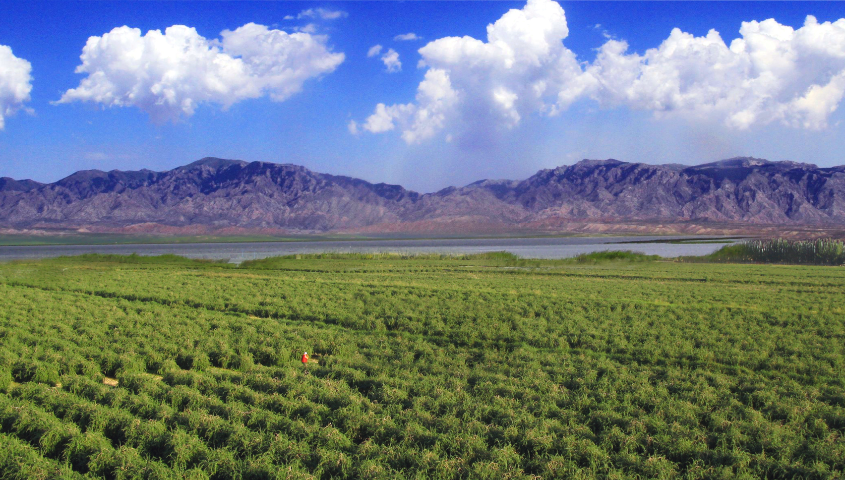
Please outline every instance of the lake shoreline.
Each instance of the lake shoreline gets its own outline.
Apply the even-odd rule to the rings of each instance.
[[[134,254],[149,256],[171,254],[197,259],[224,260],[234,263],[275,256],[315,253],[389,253],[412,254],[419,253],[468,254],[498,251],[504,251],[526,258],[555,259],[574,257],[580,254],[612,250],[630,250],[666,258],[670,257],[707,255],[726,244],[735,242],[737,237],[640,235],[636,236],[601,236],[493,237],[401,239],[368,239],[358,238],[263,242],[229,242],[146,244],[30,245],[0,246],[0,261],[8,261],[81,255],[89,253],[127,255]]]
[[[645,238],[657,237],[667,241],[705,241],[742,238],[752,238],[747,235],[733,235],[650,233],[574,233],[527,234],[453,235],[443,234],[421,235],[404,235],[392,234],[370,235],[343,234],[274,236],[270,235],[199,235],[177,236],[152,235],[101,234],[76,233],[49,235],[0,234],[0,247],[57,246],[141,245],[217,244],[246,243],[282,243],[293,242],[308,243],[332,241],[400,241],[525,239],[568,238],[617,238],[622,237]],[[653,240],[632,240],[624,243],[649,243]]]

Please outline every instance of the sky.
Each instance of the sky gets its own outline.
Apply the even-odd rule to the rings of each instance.
[[[840,108],[845,94],[845,2],[757,2],[443,1],[288,2],[284,1],[0,1],[0,176],[51,183],[79,170],[169,170],[207,156],[302,165],[314,171],[395,184],[424,193],[485,179],[524,179],[542,169],[574,164],[583,159],[616,159],[630,162],[698,164],[739,156],[812,163],[823,167],[845,164],[845,112]]]

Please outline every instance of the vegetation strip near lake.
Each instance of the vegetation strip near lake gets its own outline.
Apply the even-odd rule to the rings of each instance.
[[[746,237],[722,237],[718,238],[689,238],[679,239],[675,238],[665,239],[643,240],[634,240],[630,241],[616,242],[618,244],[632,244],[655,243],[680,244],[731,244],[742,240]]]
[[[257,260],[239,266],[167,256],[157,257],[92,255],[0,264],[0,475],[4,478],[437,478],[838,478],[845,474],[845,364],[845,270],[837,267],[672,263],[629,252],[599,252],[563,261],[524,260],[502,252],[478,255],[316,254]],[[298,359],[307,350],[315,361],[304,367]]]
[[[845,265],[845,241],[833,239],[798,240],[779,239],[769,240],[752,240],[724,247],[712,254],[700,257],[684,257],[684,261],[697,262],[754,263],[768,263],[802,265]]]

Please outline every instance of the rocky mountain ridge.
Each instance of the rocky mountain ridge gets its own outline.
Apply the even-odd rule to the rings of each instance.
[[[794,162],[775,162],[745,157],[695,166],[630,163],[614,160],[585,160],[573,165],[540,171],[525,180],[482,180],[463,187],[450,187],[434,193],[420,194],[397,185],[375,184],[355,178],[318,173],[296,165],[206,158],[166,172],[82,170],[54,183],[44,184],[28,180],[0,179],[0,228],[128,229],[140,226],[263,229],[307,233],[337,231],[432,231],[467,228],[480,230],[551,229],[569,222],[715,222],[760,225],[800,225],[845,226],[845,166],[826,168]]]

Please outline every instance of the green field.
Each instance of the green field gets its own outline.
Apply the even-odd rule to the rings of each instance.
[[[521,261],[503,253],[470,257],[331,255],[269,259],[236,266],[166,257],[86,257],[0,264],[0,478],[485,478],[843,478],[845,472],[845,271],[842,267],[784,266],[678,263],[609,255],[570,261]],[[298,359],[304,350],[315,360],[304,369]]]

